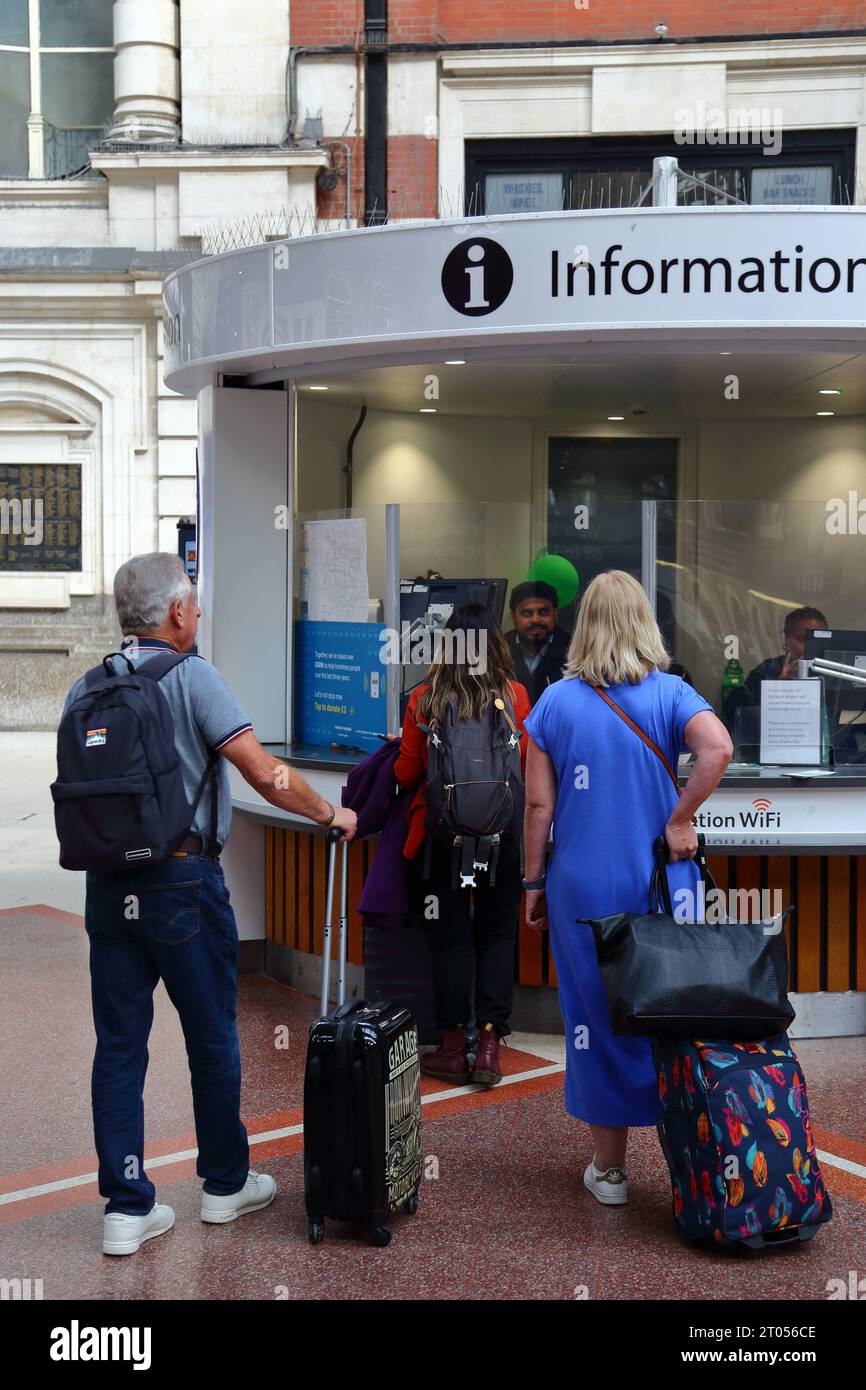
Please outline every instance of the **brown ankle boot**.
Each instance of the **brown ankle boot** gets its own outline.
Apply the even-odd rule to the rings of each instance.
[[[441,1080],[465,1085],[469,1079],[468,1065],[466,1055],[466,1045],[465,1028],[461,1025],[457,1029],[440,1032],[439,1046],[431,1053],[422,1055],[420,1063],[422,1073]]]
[[[475,1061],[471,1075],[471,1081],[476,1084],[491,1086],[498,1084],[502,1078],[500,1058],[500,1041],[495,1029],[491,1023],[486,1023],[479,1032]]]

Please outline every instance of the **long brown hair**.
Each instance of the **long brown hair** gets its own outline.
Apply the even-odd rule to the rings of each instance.
[[[457,696],[458,719],[479,718],[498,694],[513,704],[513,688],[514,671],[510,651],[498,623],[490,610],[480,604],[468,604],[453,611],[437,644],[436,656],[427,673],[428,688],[423,691],[418,703],[418,715],[424,722],[441,721],[452,696]],[[447,635],[454,634],[449,642]]]

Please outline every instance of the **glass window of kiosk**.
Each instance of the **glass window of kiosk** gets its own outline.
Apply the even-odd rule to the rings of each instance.
[[[805,639],[805,661],[813,677],[820,670],[827,713],[829,735],[833,759],[836,764],[866,763],[866,630],[814,629]]]
[[[735,763],[758,763],[760,755],[761,682],[806,678],[805,661],[811,649],[858,668],[866,664],[866,594],[863,583],[866,538],[853,529],[843,535],[827,528],[827,501],[746,500],[726,498],[658,502],[657,525],[675,536],[673,557],[659,549],[655,557],[655,599],[657,612],[671,653],[687,670],[693,683],[727,723],[733,738]],[[830,762],[866,761],[866,688],[824,676]],[[824,627],[835,635],[819,643],[811,634]]]

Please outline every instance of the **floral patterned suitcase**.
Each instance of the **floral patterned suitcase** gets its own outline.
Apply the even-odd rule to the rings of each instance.
[[[761,1041],[657,1040],[653,1049],[659,1088],[660,1110],[657,1127],[671,1175],[675,1224],[684,1236],[724,1246],[742,1245],[756,1249],[809,1239],[833,1212],[823,1181],[812,1135],[804,1074],[786,1033]]]

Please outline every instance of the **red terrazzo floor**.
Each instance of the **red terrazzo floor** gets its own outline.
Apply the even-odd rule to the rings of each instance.
[[[563,1113],[560,1077],[554,1074],[425,1106],[424,1148],[439,1174],[424,1183],[418,1216],[398,1219],[391,1247],[378,1251],[331,1224],[323,1247],[308,1246],[302,1196],[301,1136],[298,1132],[253,1147],[253,1165],[274,1174],[280,1193],[272,1208],[224,1228],[204,1226],[198,1218],[200,1186],[189,1158],[151,1169],[161,1199],[176,1207],[177,1227],[127,1260],[110,1260],[100,1254],[102,1202],[91,1183],[0,1205],[0,1276],[43,1278],[45,1299],[273,1299],[286,1290],[289,1298],[418,1299],[645,1299],[736,1300],[826,1297],[826,1281],[866,1269],[866,1039],[801,1042],[819,1146],[858,1165],[860,1174],[824,1165],[837,1216],[808,1246],[770,1256],[740,1259],[696,1252],[677,1241],[670,1218],[668,1180],[653,1130],[635,1131],[630,1152],[630,1202],[621,1211],[602,1208],[584,1191],[581,1178],[589,1153],[589,1132]],[[7,1193],[93,1172],[88,1094],[91,1047],[86,938],[77,919],[35,909],[0,912],[5,991],[0,1030],[4,1070],[0,1188]],[[317,1011],[314,1002],[266,979],[242,980],[239,1016],[244,1073],[243,1110],[251,1133],[299,1125],[306,1027]],[[172,1007],[159,991],[146,1092],[148,1152],[176,1154],[195,1145],[183,1039]],[[551,1064],[513,1050],[508,1059],[512,1075]],[[273,1046],[277,1025],[288,1025],[288,1049]],[[429,1081],[426,1094],[448,1089]]]

